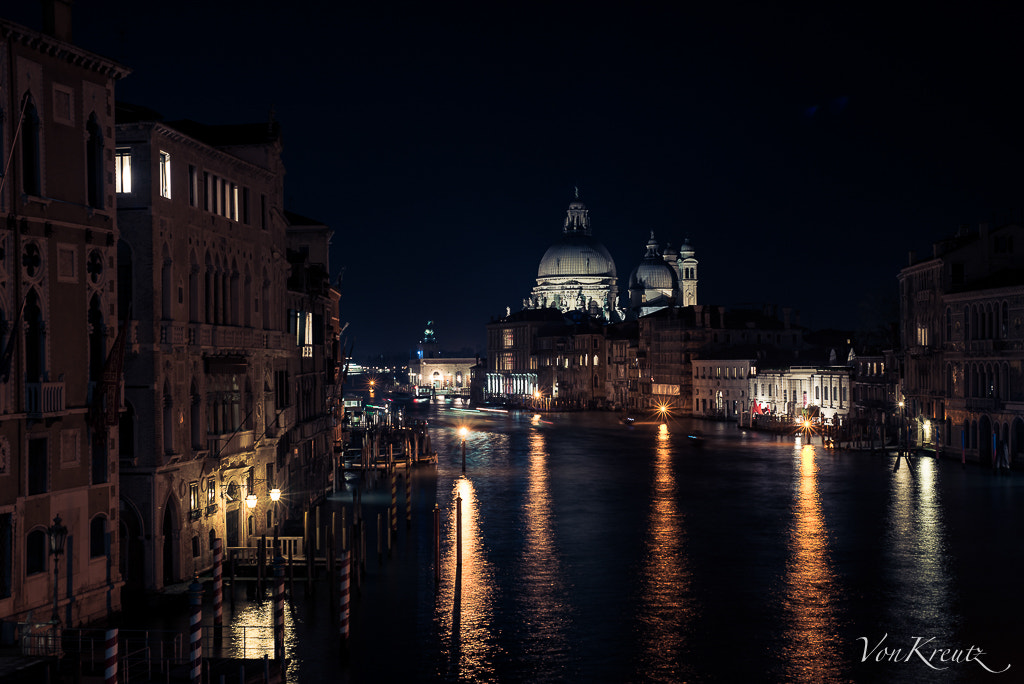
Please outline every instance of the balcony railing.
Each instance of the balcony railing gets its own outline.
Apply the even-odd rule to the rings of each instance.
[[[252,430],[244,430],[233,434],[211,435],[207,436],[207,447],[212,457],[222,457],[251,449],[254,442],[254,434]]]
[[[65,408],[65,382],[25,383],[25,397],[26,413],[34,415],[63,412]]]

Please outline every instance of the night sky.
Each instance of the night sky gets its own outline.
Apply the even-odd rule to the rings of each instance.
[[[484,351],[484,325],[508,306],[517,311],[533,286],[540,257],[557,238],[575,185],[590,210],[594,236],[610,248],[622,289],[644,253],[649,233],[676,246],[688,235],[700,262],[698,300],[708,305],[772,304],[800,309],[802,325],[859,328],[895,301],[896,275],[911,249],[922,255],[961,224],[1019,219],[1022,207],[1021,17],[980,5],[922,5],[919,13],[862,3],[800,11],[718,2],[714,8],[569,5],[478,3],[471,5],[316,2],[167,2],[76,0],[74,43],[134,69],[116,88],[119,99],[158,110],[167,119],[189,118],[212,124],[263,121],[272,108],[284,131],[287,208],[334,228],[332,275],[343,274],[341,314],[357,358],[411,351],[430,318],[443,349]],[[28,1],[27,7],[2,11],[4,17],[38,29],[41,12]]]

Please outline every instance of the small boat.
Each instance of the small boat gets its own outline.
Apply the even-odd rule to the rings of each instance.
[[[692,446],[699,448],[703,447],[705,443],[705,439],[703,435],[700,431],[695,431],[687,435],[688,443]]]
[[[626,425],[632,425],[635,423],[636,419],[633,415],[624,415],[620,420],[620,422]]]

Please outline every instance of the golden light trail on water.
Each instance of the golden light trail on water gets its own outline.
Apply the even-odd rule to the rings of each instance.
[[[696,610],[688,601],[691,580],[685,552],[686,534],[683,515],[678,507],[678,490],[673,462],[674,453],[667,424],[661,424],[658,429],[650,500],[651,504],[645,541],[645,558],[640,576],[641,588],[639,612],[643,670],[652,681],[677,681],[682,674],[676,669],[683,660],[687,632]]]
[[[491,661],[494,639],[492,631],[493,572],[484,554],[478,519],[479,506],[472,481],[464,476],[454,480],[443,554],[441,586],[435,609],[443,636],[447,634],[448,658],[452,674],[464,681],[485,681],[495,678],[494,667]],[[461,497],[461,523],[462,559],[460,567],[457,550],[458,508],[456,502]]]
[[[791,529],[788,560],[785,579],[785,607],[788,627],[784,637],[784,653],[787,670],[785,680],[792,682],[825,682],[838,680],[843,659],[837,648],[838,642],[835,617],[836,583],[832,570],[828,546],[828,530],[821,510],[815,447],[804,444],[799,450],[793,525]]]

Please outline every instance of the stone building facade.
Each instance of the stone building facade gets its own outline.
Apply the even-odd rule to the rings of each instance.
[[[66,627],[102,618],[120,608],[122,580],[119,566],[117,429],[120,383],[119,350],[127,334],[117,300],[115,259],[117,235],[114,189],[114,84],[129,71],[113,62],[71,44],[70,5],[53,2],[42,33],[0,19],[0,157],[7,166],[0,182],[0,369],[0,622],[57,620]],[[48,553],[51,530],[62,527],[67,535],[61,556]]]
[[[295,334],[288,331],[286,235],[280,137],[277,125],[203,126],[191,122],[163,123],[144,113],[122,110],[117,128],[118,218],[122,234],[117,253],[121,299],[131,305],[138,328],[138,343],[125,364],[125,411],[121,427],[121,502],[126,582],[132,590],[154,590],[185,579],[212,564],[212,540],[222,537],[226,546],[245,546],[274,526],[276,508],[268,496],[273,487],[288,493],[291,453],[286,435],[296,422]],[[249,494],[256,495],[254,508],[246,505]]]
[[[1004,456],[1014,465],[1024,459],[1024,274],[1021,251],[1024,246],[1024,227],[1010,224],[995,228],[985,225],[961,229],[956,235],[934,244],[931,258],[912,262],[900,272],[900,327],[906,426],[912,444],[987,463]]]

